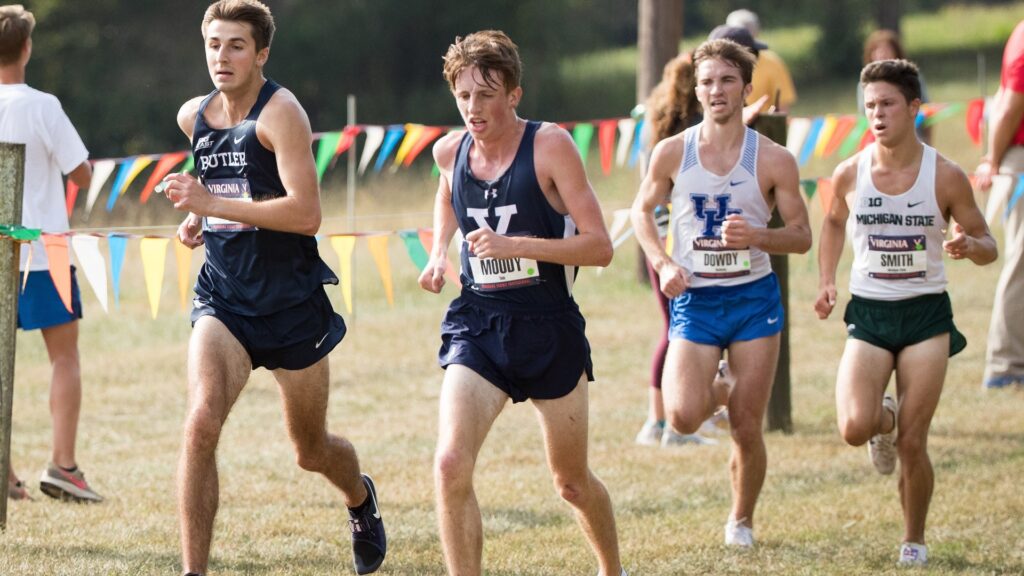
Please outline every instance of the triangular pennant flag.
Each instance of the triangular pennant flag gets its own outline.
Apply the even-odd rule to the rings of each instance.
[[[406,156],[419,139],[425,128],[422,124],[405,123],[405,135],[398,147],[392,167],[397,167],[403,164]]]
[[[814,156],[818,158],[823,157],[826,148],[830,142],[837,125],[838,120],[835,115],[830,114],[826,115],[814,149]]]
[[[354,143],[357,135],[363,130],[361,126],[353,125],[349,125],[344,128],[335,150],[335,157],[336,157],[350,149]]]
[[[636,121],[630,117],[618,120],[617,124],[619,135],[618,145],[616,151],[616,163],[620,168],[626,164],[628,154],[633,137]]]
[[[1016,204],[1024,194],[1024,178],[1019,173],[1016,177],[1016,185],[1013,192],[1008,201],[1006,210],[1004,214],[1004,220],[1008,218],[1014,209]]]
[[[587,162],[590,145],[592,140],[595,128],[591,123],[582,122],[576,124],[572,132],[572,136],[580,155],[582,161],[585,167]]]
[[[819,134],[824,124],[824,117],[816,117],[811,121],[811,125],[805,141],[798,158],[798,166],[804,166],[809,159],[817,144]]]
[[[802,179],[800,183],[804,190],[805,195],[809,199],[813,198],[817,190],[818,184],[817,180],[813,179]]]
[[[602,170],[605,175],[609,175],[611,170],[614,148],[614,143],[617,124],[617,120],[602,120],[598,126],[598,134],[600,158]]]
[[[79,265],[82,269],[89,284],[104,311],[108,313],[108,298],[106,268],[105,260],[99,249],[99,236],[76,234],[71,239],[71,244]]]
[[[140,243],[140,250],[144,271],[144,276],[153,319],[157,317],[164,276],[167,247],[170,238],[154,237],[144,237]]]
[[[633,141],[628,162],[630,168],[635,167],[640,155],[643,142],[642,141],[643,127],[645,123],[644,119],[637,122],[637,123],[634,129]]]
[[[855,152],[865,133],[868,129],[868,122],[867,118],[863,116],[859,116],[854,126],[837,151],[840,159],[845,159]]]
[[[433,229],[419,229],[418,234],[422,245],[428,255],[432,249],[433,241]],[[450,259],[446,258],[446,269],[445,276],[454,284],[461,286],[461,280]]]
[[[859,151],[864,149],[867,145],[875,141],[874,133],[869,130],[866,130],[860,142],[859,142],[857,150]]]
[[[982,97],[969,101],[966,113],[966,130],[972,142],[976,145],[981,146],[981,141],[982,122],[984,115],[985,101]]]
[[[388,129],[384,139],[374,167],[374,171],[379,173],[382,169],[387,159],[405,133],[404,127],[397,125],[391,125]]]
[[[119,235],[110,235],[108,238],[108,243],[111,259],[112,288],[113,288],[115,306],[119,306],[119,299],[120,279],[124,261],[127,242],[127,237]]]
[[[127,189],[140,172],[146,168],[152,161],[151,156],[138,156],[129,159],[122,163],[122,167],[118,174],[111,192],[107,207],[107,212],[111,211],[116,202],[117,198],[124,194]]]
[[[402,230],[398,232],[406,248],[407,253],[418,271],[422,271],[426,266],[429,260],[428,254],[420,241],[419,236],[416,230]]]
[[[69,177],[66,184],[66,202],[67,214],[70,219],[79,189],[79,186]]]
[[[181,172],[186,173],[191,173],[194,168],[194,157],[190,152],[186,159],[184,164],[181,169]]]
[[[433,126],[425,126],[420,135],[418,140],[407,153],[403,162],[404,167],[408,167],[423,150],[445,132],[445,128]]]
[[[383,284],[387,300],[390,307],[394,306],[392,278],[388,250],[388,235],[367,236],[367,241],[368,247],[374,260]]]
[[[184,160],[189,156],[188,152],[180,151],[162,155],[155,166],[140,195],[140,203],[146,203],[155,187],[171,170],[175,166]]]
[[[92,177],[89,189],[87,193],[86,208],[86,219],[87,219],[101,190],[105,183],[116,167],[116,162],[113,160],[101,160],[94,163]]]
[[[43,233],[42,239],[49,262],[49,272],[60,298],[69,313],[73,313],[72,302],[72,287],[70,267],[70,261],[67,236],[61,235],[47,234]]]
[[[811,119],[799,117],[795,117],[790,119],[787,130],[787,140],[786,147],[795,158],[798,158],[804,142],[811,126]]]
[[[928,115],[923,123],[926,127],[931,126],[948,118],[954,116],[964,110],[964,104],[959,102],[950,103],[937,110],[932,114]]]
[[[358,171],[360,175],[363,175],[377,149],[379,148],[383,140],[385,129],[381,126],[366,126],[364,130],[366,134],[363,151],[360,161]]]
[[[823,152],[823,157],[827,158],[835,153],[857,123],[857,118],[852,115],[845,115],[838,118],[835,128],[829,141]]]
[[[322,181],[324,173],[335,156],[335,152],[342,135],[341,132],[326,132],[321,135],[318,144],[316,159],[316,166],[318,182]]]
[[[191,265],[193,250],[182,243],[179,238],[175,237],[174,246],[178,272],[178,286],[181,310],[183,311],[187,309],[190,293]]]
[[[609,237],[614,239],[618,237],[629,221],[630,217],[630,209],[620,209],[614,211],[612,224],[609,229]]]
[[[353,309],[352,304],[352,254],[356,238],[354,235],[336,235],[330,237],[332,246],[339,258],[340,276],[340,281],[344,303],[349,314],[351,314]]]

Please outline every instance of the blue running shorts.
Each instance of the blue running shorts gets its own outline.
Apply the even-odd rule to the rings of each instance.
[[[745,284],[724,287],[714,286],[692,288],[670,301],[670,317],[669,340],[688,340],[696,343],[726,348],[734,341],[747,341],[774,335],[781,331],[785,321],[777,277],[773,272],[762,278]]]
[[[589,382],[594,380],[589,343],[585,335],[585,321],[575,302],[571,300],[553,306],[519,305],[493,301],[464,290],[451,304],[441,325],[442,345],[439,352],[439,363],[443,369],[453,364],[465,365],[504,392],[516,403],[531,399],[554,399],[566,396],[573,391],[585,372]]]
[[[347,329],[343,319],[333,309],[322,285],[303,302],[272,314],[261,316],[244,316],[227,311],[196,298],[191,316],[192,326],[203,316],[212,316],[224,324],[248,353],[253,369],[264,367],[268,369],[300,370],[313,365],[329,353],[345,336]]]
[[[30,271],[25,290],[19,293],[17,327],[27,330],[47,328],[67,323],[83,317],[79,289],[76,277],[76,268],[72,264],[71,269],[72,306],[73,312],[69,312],[62,301],[48,270]],[[21,280],[19,276],[19,289]]]

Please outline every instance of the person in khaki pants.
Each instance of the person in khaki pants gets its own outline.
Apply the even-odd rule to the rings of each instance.
[[[1019,304],[1024,298],[1024,204],[1011,196],[1004,218],[1004,263],[994,298],[986,357],[986,365],[983,382],[986,388],[1003,388],[1011,385],[1024,386],[1024,310]],[[1015,27],[1005,46],[1002,67],[1000,87],[994,98],[994,103],[990,118],[987,155],[983,158],[976,171],[978,188],[988,191],[994,174],[1014,175],[1013,191],[1018,186],[1017,175],[1024,171],[1024,20]]]

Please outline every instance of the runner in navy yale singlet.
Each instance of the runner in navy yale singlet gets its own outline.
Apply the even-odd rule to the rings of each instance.
[[[303,301],[324,283],[337,284],[337,278],[320,257],[314,236],[260,229],[250,225],[207,216],[203,220],[203,236],[206,248],[206,260],[197,278],[196,291],[198,300],[240,315],[261,316],[276,312]],[[216,90],[205,98],[199,108],[192,139],[195,164],[200,180],[214,196],[246,202],[255,202],[286,196],[278,171],[275,155],[261,144],[256,135],[256,121],[267,102],[280,86],[268,78],[247,118],[238,125],[223,129],[212,129],[204,121],[204,112],[211,99],[218,94]]]
[[[560,214],[551,207],[539,186],[534,168],[534,136],[541,123],[532,121],[527,124],[512,164],[498,179],[491,181],[476,179],[470,168],[468,158],[472,137],[468,132],[460,143],[454,169],[452,187],[452,204],[463,236],[485,225],[500,235],[563,238],[576,234],[575,224],[569,216]],[[507,302],[525,304],[556,304],[571,299],[571,291],[577,267],[537,261],[525,258],[496,259],[492,258],[476,258],[464,240],[461,249],[461,283],[477,295]]]

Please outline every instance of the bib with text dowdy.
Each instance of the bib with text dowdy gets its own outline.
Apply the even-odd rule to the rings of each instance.
[[[693,243],[692,262],[694,275],[705,278],[732,278],[751,274],[751,258],[749,249],[734,249],[725,247],[720,237],[716,236],[694,238]]]
[[[519,257],[503,259],[493,258],[478,258],[469,248],[468,243],[464,241],[463,249],[467,252],[468,259],[471,270],[474,287],[481,291],[492,291],[512,289],[535,285],[540,282],[540,271],[536,260]]]
[[[920,278],[926,277],[927,263],[926,236],[922,235],[890,236],[878,235],[868,235],[868,275],[872,278],[891,280],[897,279]]]
[[[202,182],[211,194],[219,198],[229,199],[235,201],[252,202],[252,198],[248,180],[244,178],[224,178],[222,179],[210,179]],[[259,229],[255,226],[212,216],[203,217],[203,231],[221,232],[254,231]]]

